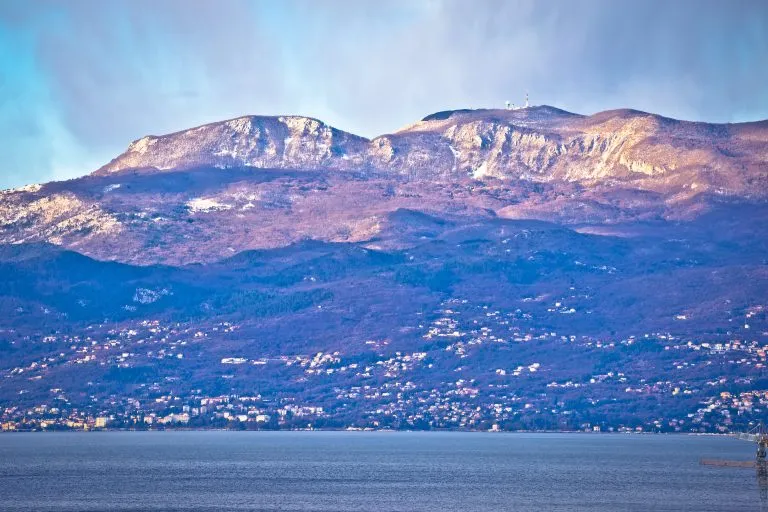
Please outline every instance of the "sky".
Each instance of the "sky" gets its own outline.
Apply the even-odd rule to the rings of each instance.
[[[131,141],[149,134],[157,135],[247,114],[314,116],[340,129],[369,137],[391,132],[432,112],[455,108],[503,108],[505,100],[521,104],[527,91],[533,104],[547,104],[584,114],[615,108],[635,108],[681,119],[735,123],[768,118],[768,0],[333,0],[0,0],[0,188],[72,178],[91,172],[124,151]]]

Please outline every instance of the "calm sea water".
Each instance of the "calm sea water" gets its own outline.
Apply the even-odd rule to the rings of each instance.
[[[729,438],[684,436],[642,435],[423,433],[294,432],[113,432],[105,433],[41,433],[0,435],[0,509],[9,511],[206,510],[321,511],[622,511],[766,511],[754,469],[699,466],[699,458],[750,460],[754,452],[751,444]]]

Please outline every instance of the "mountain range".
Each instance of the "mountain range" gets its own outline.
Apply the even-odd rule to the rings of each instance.
[[[768,401],[765,358],[768,275],[768,121],[734,124],[689,123],[629,109],[583,116],[545,105],[513,110],[456,110],[436,113],[393,133],[367,139],[302,116],[247,116],[132,142],[126,151],[93,173],[73,180],[28,186],[0,192],[0,305],[0,410],[3,421],[21,428],[86,423],[101,415],[117,426],[151,425],[165,417],[168,423],[285,428],[311,423],[333,427],[450,428],[587,428],[724,431],[757,418]],[[246,412],[236,421],[219,408],[201,414],[202,403],[224,397]],[[259,395],[251,405],[235,402],[242,395]]]

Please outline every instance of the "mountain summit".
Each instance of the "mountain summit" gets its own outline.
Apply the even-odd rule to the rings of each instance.
[[[608,111],[585,117],[545,105],[515,110],[458,110],[435,113],[398,131],[369,140],[326,125],[315,119],[296,116],[248,116],[206,125],[163,136],[147,136],[133,142],[126,152],[95,172],[101,175],[132,169],[180,170],[196,167],[233,168],[245,167],[302,170],[360,171],[452,182],[461,178],[576,182],[585,184],[631,182],[634,189],[695,194],[706,192],[737,196],[765,194],[768,135],[768,123],[724,125],[678,121],[633,110]]]
[[[132,142],[127,151],[95,172],[99,175],[128,169],[151,168],[159,170],[180,169],[204,166],[225,168],[238,167],[279,168],[313,168],[339,165],[345,161],[344,169],[361,164],[362,160],[349,161],[349,154],[361,154],[368,140],[343,132],[312,118],[297,116],[245,116],[234,119],[209,124],[163,136],[147,136]]]

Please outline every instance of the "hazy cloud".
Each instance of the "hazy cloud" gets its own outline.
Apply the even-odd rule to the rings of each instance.
[[[434,111],[448,108],[502,106],[506,99],[521,103],[527,90],[533,103],[546,103],[583,113],[619,107],[632,107],[681,118],[720,121],[768,118],[768,4],[763,1],[716,1],[530,0],[316,1],[126,1],[72,0],[0,3],[0,150],[5,156],[0,174],[0,187],[86,174],[124,149],[130,141],[148,133],[163,133],[247,113],[312,115],[347,130],[369,136],[391,131]]]

